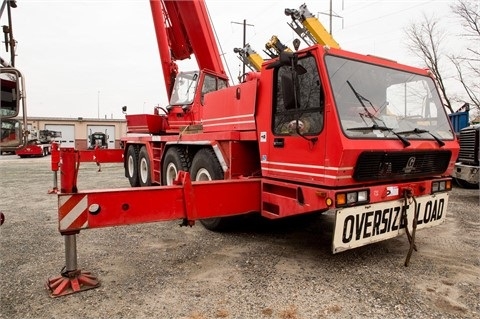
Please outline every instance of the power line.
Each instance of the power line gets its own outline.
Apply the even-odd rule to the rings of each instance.
[[[399,10],[386,14],[383,15],[376,18],[371,19],[360,22],[346,27],[345,29],[351,28],[360,25],[385,18],[414,8],[425,5],[433,1],[428,1],[430,2],[425,2],[418,4]]]
[[[330,0],[329,5],[329,11],[328,13],[322,12],[318,12],[318,14],[320,14],[328,15],[329,17],[329,32],[332,36],[332,23],[333,17],[340,18],[342,19],[342,29],[343,27],[343,17],[342,17],[337,14],[333,12],[332,5],[332,0]],[[342,11],[344,7],[344,1],[342,0]],[[318,17],[318,15],[317,14],[317,19]]]

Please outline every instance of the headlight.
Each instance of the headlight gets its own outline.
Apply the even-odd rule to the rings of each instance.
[[[355,191],[351,191],[339,193],[337,193],[335,197],[336,201],[336,207],[353,206],[361,204],[368,203],[369,201],[369,191],[367,190],[357,190]]]
[[[452,186],[451,180],[443,180],[439,181],[436,181],[432,182],[432,193],[441,192],[451,190]]]
[[[347,204],[352,204],[356,202],[357,202],[358,195],[355,191],[355,193],[347,193]]]
[[[364,190],[365,191],[359,191],[358,194],[358,202],[367,202],[369,200],[368,195],[368,191]]]

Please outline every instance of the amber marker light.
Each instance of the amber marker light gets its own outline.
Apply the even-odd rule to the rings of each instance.
[[[329,197],[327,198],[326,198],[325,202],[328,207],[332,206],[333,204],[333,200]]]
[[[346,203],[346,194],[344,193],[338,193],[340,194],[336,194],[336,205],[338,206],[347,204]]]
[[[453,182],[451,180],[447,180],[446,183],[446,188],[447,190],[451,190],[452,186],[451,182]]]

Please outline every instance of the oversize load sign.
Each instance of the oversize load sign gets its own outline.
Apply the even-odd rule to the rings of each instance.
[[[402,220],[402,210],[406,208],[408,221],[408,228],[411,233],[414,214],[414,202],[408,202],[406,206],[404,205],[405,199],[387,202],[341,209],[336,211],[335,228],[332,247],[333,253],[336,253],[361,246],[395,237],[405,233],[405,224]],[[448,200],[448,192],[416,198],[417,204],[417,213],[418,217],[417,230],[438,225],[444,222],[446,216]]]

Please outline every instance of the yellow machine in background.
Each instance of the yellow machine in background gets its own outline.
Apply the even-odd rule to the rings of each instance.
[[[292,22],[287,24],[305,41],[306,44],[310,46],[315,44],[326,45],[332,48],[340,49],[340,46],[323,26],[317,18],[312,14],[310,12],[305,4],[300,6],[299,10],[293,9],[285,9],[285,15],[292,17]]]
[[[299,9],[285,9],[285,15],[292,17],[292,22],[287,23],[308,46],[311,46],[317,44],[330,46],[328,47],[339,49],[340,46],[324,27],[318,19],[308,10],[306,5],[302,4]],[[235,48],[233,51],[239,55],[239,59],[253,71],[259,71],[264,60],[257,52],[253,50],[248,43],[244,48]],[[277,36],[274,35],[265,45],[266,51],[263,51],[271,58],[275,57],[285,50],[291,52],[292,50],[279,41]],[[300,41],[295,46],[295,50],[297,50]]]

